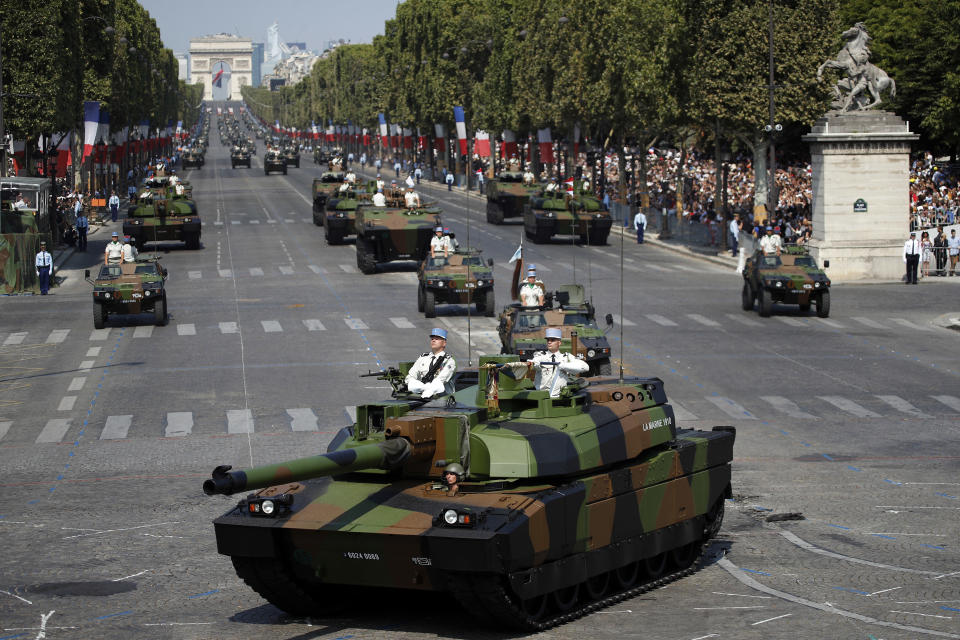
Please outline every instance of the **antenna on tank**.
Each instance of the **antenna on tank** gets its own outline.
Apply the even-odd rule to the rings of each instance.
[[[620,290],[619,309],[620,321],[619,326],[620,337],[619,382],[623,384],[624,374],[623,360],[624,354],[624,341],[623,336],[624,314],[623,302],[624,298],[624,234],[621,229],[620,238]]]

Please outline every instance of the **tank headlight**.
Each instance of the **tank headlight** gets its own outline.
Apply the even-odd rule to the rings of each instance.
[[[104,296],[106,299],[110,299],[111,297],[111,293],[105,291]]]
[[[443,514],[443,518],[445,522],[449,525],[454,525],[458,524],[459,519],[458,515],[456,511],[452,509],[447,509]]]
[[[478,280],[476,284],[477,284],[478,287],[482,287],[484,285],[484,281],[482,280]]]
[[[144,296],[147,297],[148,297],[151,295],[151,291],[149,290],[145,290],[144,292]]]
[[[261,510],[264,514],[269,516],[273,514],[275,510],[275,503],[271,500],[264,500],[260,506]]]
[[[592,358],[596,355],[596,351],[593,349],[588,349],[587,352],[587,356],[588,358]]]
[[[777,288],[781,288],[783,287],[783,283],[781,281],[777,281],[775,285]]]

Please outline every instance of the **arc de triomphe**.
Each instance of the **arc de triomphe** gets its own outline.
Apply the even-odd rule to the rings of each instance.
[[[190,39],[190,83],[202,83],[204,87],[204,100],[240,100],[240,86],[252,84],[252,40],[228,34],[218,34]]]

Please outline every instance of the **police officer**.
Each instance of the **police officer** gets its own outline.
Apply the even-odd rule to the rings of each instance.
[[[436,257],[441,250],[444,257],[448,257],[451,249],[451,246],[449,237],[444,235],[444,230],[442,226],[437,226],[435,229],[435,236],[431,239],[430,248],[430,257]]]
[[[547,351],[536,352],[530,362],[536,370],[535,387],[539,390],[549,390],[551,398],[559,397],[561,391],[569,382],[570,377],[587,371],[589,367],[587,363],[569,353],[563,353],[559,351],[563,332],[558,328],[547,328],[546,333]]]
[[[49,289],[51,276],[53,271],[53,260],[51,254],[46,250],[46,241],[40,241],[40,251],[36,254],[35,263],[36,274],[39,279],[39,284],[42,295],[47,295]]]
[[[87,236],[89,228],[89,222],[87,217],[81,208],[76,217],[75,226],[77,234],[78,245],[78,251],[85,252],[87,247]]]
[[[519,291],[519,295],[522,306],[527,307],[543,306],[544,302],[544,291],[541,284],[537,282],[535,266],[531,265],[527,273],[527,281],[522,284]]]
[[[922,243],[916,239],[916,232],[910,232],[910,239],[905,242],[903,252],[903,259],[906,264],[906,280],[905,284],[918,284],[918,268],[920,256],[922,249]]]
[[[116,193],[116,191],[112,191],[110,197],[108,201],[108,205],[111,213],[111,220],[115,223],[118,219],[118,215],[120,203],[120,200]]]
[[[441,328],[432,328],[430,335],[430,352],[423,353],[415,362],[407,374],[406,381],[407,389],[413,393],[420,393],[422,398],[426,399],[440,393],[453,393],[452,378],[456,370],[456,364],[453,358],[445,352],[447,332]]]
[[[119,241],[119,235],[115,230],[111,235],[111,241],[107,244],[105,249],[104,264],[120,264],[123,260],[123,246]]]

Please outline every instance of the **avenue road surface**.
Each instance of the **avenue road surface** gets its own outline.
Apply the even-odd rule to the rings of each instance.
[[[169,326],[153,327],[149,318],[110,319],[106,330],[93,330],[90,290],[82,271],[99,263],[110,225],[91,238],[89,253],[71,257],[52,296],[0,298],[0,638],[504,638],[476,623],[447,594],[372,594],[339,618],[310,620],[291,617],[261,599],[237,578],[228,558],[217,555],[211,522],[237,499],[205,496],[200,483],[218,463],[241,468],[322,452],[357,404],[389,394],[383,382],[357,376],[426,351],[431,326],[450,330],[449,348],[461,365],[499,349],[495,318],[472,317],[468,352],[466,308],[443,306],[434,321],[417,312],[414,265],[392,265],[366,277],[357,271],[353,244],[329,247],[311,221],[310,184],[321,171],[308,156],[286,176],[262,174],[262,140],[251,169],[233,169],[213,126],[204,168],[186,171],[204,222],[201,251],[162,247],[168,272]],[[960,334],[941,326],[957,308],[958,282],[943,277],[921,285],[836,285],[829,320],[783,306],[769,319],[740,309],[741,276],[720,266],[627,240],[622,248],[616,232],[605,247],[524,243],[525,258],[536,263],[548,287],[575,281],[586,285],[599,313],[617,316],[610,340],[627,373],[661,377],[682,427],[737,426],[732,490],[724,526],[701,571],[668,586],[544,633],[542,638],[960,638]],[[486,224],[481,200],[425,185],[421,192],[440,201],[445,224],[496,262],[498,307],[508,302],[510,266],[523,226]],[[786,514],[803,518],[769,523],[766,518]]]

